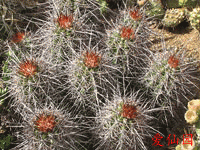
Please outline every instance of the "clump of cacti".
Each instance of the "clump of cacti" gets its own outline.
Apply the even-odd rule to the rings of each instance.
[[[6,38],[0,41],[0,47],[3,59],[0,86],[0,132],[7,132],[11,135],[4,139],[7,135],[0,139],[9,140],[1,148],[5,148],[10,142],[10,137],[14,140],[11,146],[14,149],[64,149],[70,150],[83,149],[103,149],[107,150],[114,149],[152,149],[152,136],[157,135],[165,135],[155,129],[160,129],[159,123],[155,123],[156,118],[167,109],[173,113],[173,108],[182,103],[179,108],[184,108],[183,106],[190,96],[195,95],[197,85],[195,83],[198,79],[196,75],[198,67],[194,59],[187,58],[182,49],[180,53],[170,49],[166,51],[165,43],[161,40],[163,47],[159,52],[153,52],[151,47],[153,43],[151,40],[152,34],[159,36],[152,29],[150,19],[164,15],[163,1],[109,0],[43,0],[42,6],[38,0],[0,0],[0,23],[2,27],[0,31]],[[199,107],[199,101],[191,101],[187,107],[191,110],[186,113],[187,122],[197,124],[199,119],[198,111]],[[175,13],[178,20],[169,21],[163,25],[174,27],[187,17],[186,8],[174,9],[168,10]],[[3,123],[2,114],[5,110],[17,114],[10,117]],[[171,115],[165,115],[165,120],[170,120]],[[193,16],[194,20],[199,17]],[[140,7],[136,6],[137,1]],[[167,15],[163,21],[167,20]]]

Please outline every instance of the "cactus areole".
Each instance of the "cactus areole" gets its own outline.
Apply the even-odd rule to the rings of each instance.
[[[129,105],[127,104],[123,104],[122,109],[122,111],[121,116],[128,119],[133,119],[137,117],[137,115],[138,115],[136,106]]]
[[[20,43],[25,37],[25,33],[23,32],[16,32],[18,33],[14,34],[11,40],[12,40],[12,42],[16,43]]]
[[[101,56],[93,52],[89,52],[87,51],[84,57],[84,62],[85,66],[87,66],[89,68],[94,68],[98,67],[101,59]]]
[[[26,61],[21,63],[19,66],[20,66],[19,69],[19,73],[28,78],[31,77],[36,74],[38,69],[37,70],[38,67],[35,63],[35,62],[31,60],[30,62],[30,60],[26,60]]]
[[[73,17],[74,16],[70,15],[69,16],[61,14],[57,19],[58,25],[59,23],[60,28],[67,29],[71,28],[72,27]]]
[[[170,56],[168,60],[168,63],[170,67],[176,69],[177,68],[179,64],[179,60],[173,56]]]
[[[126,27],[122,27],[121,32],[121,38],[128,39],[132,39],[132,41],[135,37],[134,30],[132,28]]]
[[[38,118],[36,122],[35,123],[36,128],[40,131],[44,133],[51,132],[54,128],[56,125],[55,117],[53,115],[49,115],[41,114]]]

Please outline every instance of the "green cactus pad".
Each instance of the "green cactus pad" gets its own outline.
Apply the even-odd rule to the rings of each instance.
[[[162,21],[163,25],[167,27],[174,27],[181,23],[185,18],[185,17],[187,14],[187,10],[183,8],[179,8],[177,9],[171,8],[173,9],[169,9],[167,10],[163,20]]]
[[[191,26],[196,29],[200,31],[200,7],[198,8],[194,8],[192,12],[190,12],[189,19]]]

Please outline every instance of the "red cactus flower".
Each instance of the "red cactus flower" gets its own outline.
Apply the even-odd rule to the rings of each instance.
[[[69,16],[61,14],[57,19],[57,23],[58,22],[60,27],[66,29],[71,27],[72,25],[73,20],[73,16],[71,15]]]
[[[130,11],[129,10],[129,14],[133,20],[137,21],[141,19],[142,17],[142,16],[138,9]]]
[[[28,61],[23,62],[18,66],[20,66],[19,69],[19,73],[25,76],[26,77],[31,77],[37,73],[37,66],[34,61],[26,60]]]
[[[179,60],[173,56],[170,56],[168,60],[168,63],[170,67],[176,69],[179,64]]]
[[[55,117],[53,115],[49,115],[41,114],[38,118],[36,122],[35,121],[35,126],[36,126],[38,130],[45,133],[50,132],[53,130],[56,125]]]
[[[126,27],[122,27],[121,31],[122,29],[121,36],[122,38],[127,39],[134,39],[135,37],[134,30],[132,28]]]
[[[85,57],[84,60],[85,66],[87,66],[89,68],[94,68],[98,67],[101,59],[101,56],[93,52],[89,52],[87,51],[84,57]]]
[[[25,37],[25,33],[23,32],[17,32],[16,35],[15,33],[11,39],[14,43],[18,43],[22,41],[22,39],[23,41]]]
[[[136,106],[129,105],[127,104],[123,104],[122,109],[122,114],[121,112],[122,117],[124,117],[128,119],[133,119],[137,117],[137,115],[138,115]]]

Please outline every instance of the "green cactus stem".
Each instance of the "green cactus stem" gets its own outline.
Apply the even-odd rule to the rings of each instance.
[[[162,19],[164,17],[165,11],[163,7],[161,2],[159,0],[155,1],[149,0],[151,1],[148,1],[146,12],[147,15],[151,17],[154,17],[158,19]]]

